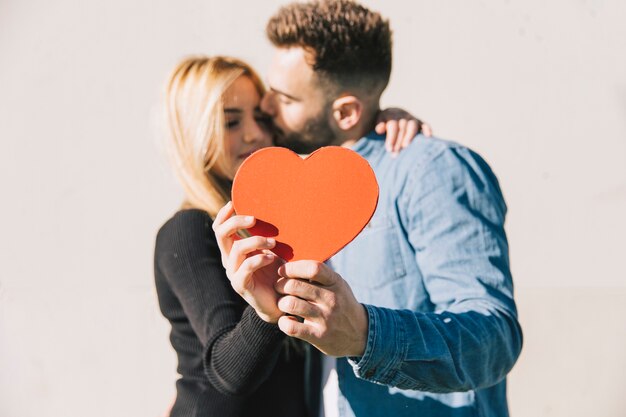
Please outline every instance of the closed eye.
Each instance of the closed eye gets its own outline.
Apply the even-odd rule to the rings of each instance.
[[[226,128],[230,130],[231,129],[233,129],[239,126],[240,125],[240,121],[237,119],[233,119],[235,120],[227,120],[226,123]]]
[[[279,101],[283,104],[288,104],[286,105],[293,103],[293,100],[283,95],[279,95]]]
[[[270,91],[277,95],[280,102],[284,104],[290,104],[294,102],[295,101],[301,101],[301,99],[300,99],[280,90],[270,86]]]

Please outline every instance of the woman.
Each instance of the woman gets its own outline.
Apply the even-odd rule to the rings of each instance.
[[[170,416],[306,416],[303,348],[284,335],[275,324],[275,318],[256,312],[233,290],[222,266],[221,256],[211,226],[217,212],[230,198],[231,180],[244,159],[258,149],[273,145],[271,121],[258,109],[264,88],[257,74],[242,61],[223,57],[192,57],[182,61],[168,78],[165,99],[165,115],[169,149],[175,171],[185,189],[185,201],[181,210],[164,224],[157,235],[155,254],[155,281],[161,310],[172,326],[170,340],[178,356],[177,396]],[[404,134],[394,136],[400,138],[391,147],[402,147],[405,137],[415,135],[418,121],[413,120]],[[408,126],[406,120],[388,123],[393,128]]]

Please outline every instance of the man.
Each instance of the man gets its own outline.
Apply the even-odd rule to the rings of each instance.
[[[330,261],[332,268],[315,261],[299,261],[282,265],[275,289],[282,295],[276,306],[285,314],[277,322],[284,333],[306,341],[337,360],[326,363],[337,367],[338,397],[333,400],[327,395],[324,409],[327,415],[354,416],[508,416],[505,378],[520,353],[522,343],[509,268],[508,246],[503,226],[506,207],[495,175],[480,157],[461,145],[432,138],[419,138],[395,159],[385,152],[383,139],[373,131],[380,97],[388,82],[391,69],[391,31],[383,17],[353,2],[341,1],[290,4],[282,9],[268,22],[267,33],[276,50],[268,78],[269,92],[262,101],[262,109],[272,116],[281,134],[280,143],[302,154],[326,145],[349,146],[369,161],[377,176],[380,189],[379,206],[369,225],[356,239]],[[332,379],[323,390],[332,393]],[[247,300],[256,295],[247,292]]]

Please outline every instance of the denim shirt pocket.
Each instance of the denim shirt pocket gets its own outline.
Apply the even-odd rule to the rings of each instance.
[[[355,285],[372,289],[382,287],[389,283],[401,278],[406,275],[406,268],[404,263],[398,238],[398,230],[392,219],[386,215],[375,215],[363,230],[348,247],[350,266],[350,272],[356,278]]]

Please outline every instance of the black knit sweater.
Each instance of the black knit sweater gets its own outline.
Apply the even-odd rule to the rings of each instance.
[[[221,264],[221,256],[211,226],[212,220],[205,211],[197,210],[184,210],[177,213],[163,225],[157,236],[155,254],[155,282],[162,314],[170,321],[172,328],[170,340],[178,356],[178,371],[182,377],[177,381],[177,398],[171,413],[171,417],[190,416],[305,416],[304,393],[304,359],[302,354],[292,348],[286,348],[285,337],[276,325],[267,323],[260,319],[254,310],[233,290]]]

